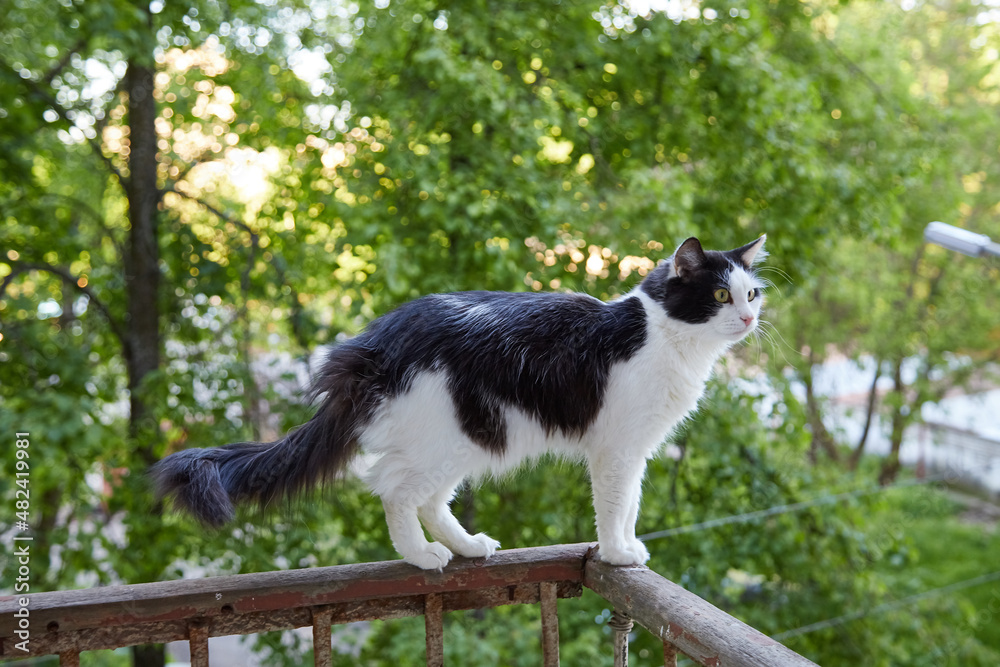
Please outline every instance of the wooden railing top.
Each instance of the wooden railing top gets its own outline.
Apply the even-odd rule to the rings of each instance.
[[[211,637],[311,626],[313,608],[335,606],[334,623],[424,614],[424,596],[436,593],[444,594],[444,611],[490,607],[514,603],[537,603],[539,582],[565,582],[563,597],[580,593],[587,544],[499,551],[490,560],[457,559],[441,573],[421,570],[401,561],[364,563],[44,593],[30,595],[31,645],[34,655],[69,650],[92,650],[140,643],[163,642],[187,639],[189,622],[207,626]],[[14,656],[16,597],[0,597],[0,657]]]
[[[738,665],[748,667],[805,667],[814,663],[678,585],[645,567],[620,567],[609,565],[597,559],[589,559],[585,566],[584,584],[613,604],[617,610],[637,622],[662,640],[671,644],[701,665]]]
[[[30,598],[31,655],[65,653],[185,639],[250,633],[314,625],[319,617],[326,625],[424,614],[432,599],[436,613],[522,603],[548,602],[554,614],[554,598],[579,596],[583,585],[589,587],[663,640],[704,665],[731,665],[806,666],[811,662],[645,567],[614,567],[600,561],[593,544],[575,544],[500,551],[489,559],[456,559],[440,573],[419,570],[400,561],[355,564],[33,594]],[[13,613],[21,607],[16,596],[0,597],[0,657],[25,657],[16,649],[18,622]]]

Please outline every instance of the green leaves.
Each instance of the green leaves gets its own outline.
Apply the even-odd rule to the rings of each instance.
[[[888,415],[914,419],[921,404],[996,355],[996,267],[931,248],[916,256],[923,224],[935,218],[998,236],[994,33],[973,19],[980,8],[963,2],[911,9],[864,1],[827,8],[794,1],[700,6],[700,17],[656,13],[636,17],[624,6],[578,1],[521,5],[483,0],[451,6],[419,0],[327,7],[299,0],[165,3],[10,1],[0,35],[0,254],[0,305],[0,428],[37,430],[41,516],[59,565],[41,575],[49,587],[181,576],[169,563],[188,561],[213,574],[394,557],[377,504],[354,483],[337,488],[325,503],[306,501],[275,520],[245,516],[236,528],[211,535],[154,505],[138,453],[277,436],[311,414],[300,401],[309,352],[418,294],[463,289],[576,289],[607,297],[626,291],[685,237],[698,234],[709,247],[735,247],[766,231],[779,289],[769,291],[767,316],[791,349],[764,351],[779,379],[807,348],[818,364],[827,350],[881,359],[887,371],[906,358],[918,359],[918,381],[895,389],[882,405]],[[864,523],[880,506],[860,502],[653,541],[654,567],[772,633],[853,609],[886,592],[868,563],[913,558],[906,539],[873,550]],[[839,469],[806,464],[812,414],[787,387],[773,414],[755,417],[764,403],[719,383],[680,440],[685,456],[651,463],[641,530],[653,531],[810,499],[837,484]],[[118,86],[128,59],[155,67],[159,269],[163,362],[138,388],[150,404],[150,429],[143,438],[129,437],[127,256],[132,132],[129,101]],[[548,461],[514,480],[459,498],[455,510],[511,546],[592,539],[589,488],[582,468]],[[795,646],[831,664],[858,664],[862,645],[896,656],[906,641],[918,645],[962,615],[954,609],[924,624],[889,621],[806,636]],[[463,617],[450,630],[458,647],[476,644],[487,662],[534,661],[525,614],[512,610],[484,620]],[[588,598],[570,613],[566,661],[589,664],[600,651],[602,601]],[[417,629],[387,625],[362,649],[372,662],[410,655]],[[633,656],[658,652],[642,635]]]

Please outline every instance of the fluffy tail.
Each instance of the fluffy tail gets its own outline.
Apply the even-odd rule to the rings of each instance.
[[[263,508],[275,501],[289,499],[298,493],[335,478],[355,455],[358,448],[352,424],[347,429],[322,408],[309,422],[280,440],[269,443],[248,442],[230,444],[214,448],[184,450],[171,455],[154,465],[151,471],[158,498],[172,497],[176,507],[188,512],[207,526],[219,527],[233,519],[236,504],[251,503]]]
[[[290,499],[298,493],[335,478],[358,452],[358,434],[372,418],[381,400],[387,393],[383,351],[370,344],[370,335],[364,334],[339,345],[331,351],[313,386],[312,399],[326,395],[312,420],[274,443],[236,443],[215,448],[186,450],[172,454],[155,465],[151,471],[159,498],[172,496],[176,505],[209,526],[218,527],[234,518],[236,504],[254,503],[263,508],[276,501]]]

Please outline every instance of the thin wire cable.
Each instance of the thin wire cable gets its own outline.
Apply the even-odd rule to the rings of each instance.
[[[816,631],[840,625],[872,615],[894,610],[914,604],[927,598],[960,590],[984,583],[1000,580],[1000,570],[969,579],[919,593],[894,601],[881,604],[867,610],[849,613],[782,632],[771,636],[775,641],[780,641]]]
[[[879,493],[894,489],[921,485],[943,480],[947,475],[939,475],[918,479],[907,480],[888,486],[874,486],[847,492],[823,496],[810,500],[776,506],[737,515],[733,515],[649,533],[642,535],[637,538],[645,542],[661,538],[690,533],[736,523],[746,523],[777,515],[798,511],[816,506],[833,504],[846,499]]]

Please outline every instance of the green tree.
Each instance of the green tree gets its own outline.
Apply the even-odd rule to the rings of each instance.
[[[889,177],[881,206],[898,222],[890,236],[835,234],[824,242],[813,274],[789,287],[790,300],[776,321],[778,329],[795,332],[788,340],[804,356],[798,372],[804,383],[814,441],[836,457],[837,451],[821,420],[823,408],[811,390],[812,367],[823,362],[830,351],[873,360],[876,371],[869,396],[866,432],[848,460],[856,468],[878,409],[877,384],[880,374],[892,380],[893,388],[882,403],[892,450],[879,476],[887,484],[900,472],[898,456],[906,427],[918,419],[923,404],[939,399],[996,360],[995,294],[984,287],[996,278],[996,266],[980,260],[971,260],[923,243],[922,230],[931,220],[944,220],[996,236],[995,203],[998,199],[995,152],[984,138],[992,133],[996,107],[995,49],[996,31],[975,24],[978,8],[962,1],[909,12],[890,5],[855,5],[839,13],[828,32],[836,36],[835,54],[861,75],[867,103],[843,101],[845,128],[841,143],[850,135],[849,154]],[[863,29],[878,25],[878,55],[872,58],[872,40],[860,37]],[[917,367],[915,380],[904,378],[903,365],[913,362]]]
[[[142,581],[163,578],[177,555],[195,556],[190,528],[170,529],[154,513],[142,475],[146,467],[191,436],[204,445],[238,437],[242,420],[226,416],[228,392],[243,390],[249,401],[245,415],[259,432],[256,388],[250,372],[251,311],[255,296],[291,309],[293,330],[304,341],[303,301],[283,269],[294,262],[307,271],[309,259],[275,239],[289,227],[274,223],[290,211],[287,201],[259,216],[202,200],[200,194],[226,184],[204,173],[212,161],[233,158],[226,150],[238,142],[256,157],[271,140],[287,146],[304,137],[302,112],[291,114],[302,99],[316,99],[288,68],[289,57],[320,42],[336,18],[296,28],[291,18],[307,9],[292,3],[268,12],[255,3],[177,5],[173,3],[63,3],[13,2],[4,10],[1,116],[7,125],[0,159],[5,183],[0,201],[4,217],[3,312],[4,424],[33,431],[36,437],[34,489],[43,502],[37,528],[42,537],[39,561],[62,565],[39,573],[36,586],[63,586],[88,581]],[[138,648],[136,662],[162,664],[162,648]],[[217,553],[232,553],[236,542],[232,534],[215,541]],[[275,90],[254,102],[232,90]],[[270,261],[280,279],[253,281]],[[87,486],[87,473],[103,478],[110,491]],[[194,212],[175,199],[181,195],[201,204]],[[277,548],[265,545],[266,563],[272,563]],[[201,171],[203,186],[183,187]],[[147,545],[149,557],[136,554],[137,545]],[[278,152],[279,169],[291,151]],[[207,402],[194,394],[212,392]],[[275,38],[286,42],[266,49]]]
[[[336,488],[331,510],[307,502],[270,521],[244,515],[233,529],[208,536],[182,516],[160,516],[141,477],[150,462],[177,448],[275,436],[308,416],[297,395],[313,348],[356,330],[389,307],[422,293],[457,289],[582,289],[605,298],[625,291],[687,235],[699,233],[710,247],[735,246],[767,230],[772,261],[794,281],[773,301],[779,333],[821,355],[830,344],[890,362],[927,349],[927,378],[934,377],[956,321],[969,330],[958,346],[981,353],[991,301],[983,297],[970,315],[929,287],[981,294],[982,268],[930,250],[910,272],[922,215],[985,224],[995,209],[996,157],[984,150],[995,92],[995,34],[969,21],[970,4],[907,11],[860,0],[847,6],[749,0],[643,17],[616,3],[432,3],[420,0],[341,7],[295,0],[175,3],[8,0],[0,33],[0,282],[0,423],[5,432],[32,431],[39,556],[38,588],[169,579],[194,566],[207,573],[261,570],[393,557],[378,506],[355,483]],[[863,513],[849,509],[832,517],[812,512],[766,526],[671,542],[652,565],[770,632],[808,623],[831,611],[852,611],[879,591],[869,569],[842,567],[864,561]],[[839,471],[804,465],[808,414],[786,391],[784,407],[764,422],[751,417],[760,402],[720,385],[684,443],[682,463],[653,466],[649,485],[670,504],[647,506],[643,524],[648,531],[798,500]],[[592,538],[588,491],[581,469],[559,488],[546,484],[547,464],[508,485],[465,494],[455,509],[511,546]],[[904,643],[874,629],[809,638],[797,648],[831,663],[856,664],[860,646],[877,638],[886,656]],[[484,641],[504,661],[525,660],[523,636],[508,646],[473,616],[458,622],[463,641]],[[907,326],[934,321],[934,336],[911,333],[904,346],[885,335],[907,283],[914,286]],[[388,661],[413,647],[406,627],[386,626],[366,650],[393,634],[399,650],[371,657]],[[734,581],[745,575],[764,582],[758,599],[744,599]],[[500,616],[502,627],[519,628],[525,619],[517,611]],[[517,497],[532,512],[501,513]],[[837,271],[865,277],[848,290]],[[582,610],[593,619],[602,602],[588,598]],[[831,328],[823,309],[845,313]],[[136,655],[154,665],[157,651]]]

